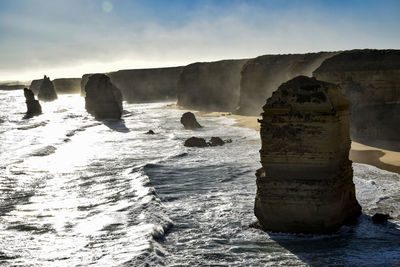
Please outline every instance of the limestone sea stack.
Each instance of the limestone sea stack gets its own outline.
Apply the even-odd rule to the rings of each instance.
[[[97,119],[120,119],[122,114],[122,95],[119,89],[112,84],[109,77],[103,74],[94,74],[89,77],[85,87],[86,94],[85,99],[85,107],[88,113],[92,115]]]
[[[303,76],[298,76],[280,86],[267,101],[263,109],[260,132],[262,141],[262,147],[260,151],[262,168],[257,171],[257,191],[254,210],[261,227],[265,230],[279,232],[308,233],[326,233],[334,231],[346,222],[355,218],[361,213],[361,208],[355,197],[355,187],[352,180],[353,174],[352,163],[348,158],[351,141],[349,137],[349,103],[344,97],[339,86]]]
[[[187,112],[183,114],[180,121],[184,126],[185,129],[194,129],[203,127],[197,122],[195,115],[191,112]]]
[[[26,114],[29,116],[32,116],[41,114],[42,112],[41,106],[38,100],[35,99],[34,94],[32,91],[26,88],[24,88],[24,95],[26,100],[27,110]]]
[[[38,95],[38,99],[44,101],[53,101],[57,99],[58,98],[53,84],[51,80],[45,75],[39,89]]]

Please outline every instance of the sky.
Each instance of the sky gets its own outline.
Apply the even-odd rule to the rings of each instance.
[[[242,0],[50,0],[0,0],[0,80],[28,80],[40,78],[45,74],[52,78],[71,77],[79,77],[86,73],[104,72],[122,69],[145,68],[184,65],[200,61],[211,61],[232,58],[249,58],[267,54],[299,53],[369,48],[384,49],[400,49],[400,0]]]

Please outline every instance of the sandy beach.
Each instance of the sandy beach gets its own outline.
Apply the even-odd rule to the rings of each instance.
[[[382,149],[377,147],[373,147],[369,146],[359,143],[353,141],[351,146],[351,150],[349,156],[350,160],[357,163],[362,163],[372,165],[384,170],[392,172],[400,173],[400,152],[393,151]],[[247,116],[235,115],[231,113],[227,112],[201,112],[199,111],[194,114],[200,117],[216,116],[214,117],[222,116],[235,119],[237,121],[234,126],[251,128],[258,131],[260,130],[260,126],[256,119],[261,119],[261,116]],[[177,105],[173,108],[179,108]]]

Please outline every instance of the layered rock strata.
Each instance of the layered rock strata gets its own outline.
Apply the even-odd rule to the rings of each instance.
[[[318,53],[298,54],[276,55],[265,55],[249,60],[244,66],[241,74],[240,91],[240,99],[238,108],[235,113],[243,115],[258,115],[262,112],[261,108],[267,98],[271,96],[273,91],[281,84],[299,75],[312,76],[312,72],[321,65],[324,60],[336,54],[333,52],[322,52]]]
[[[49,77],[48,77],[45,75],[40,85],[39,91],[38,94],[38,99],[42,101],[53,101],[57,99],[58,98],[53,84]]]
[[[225,111],[233,111],[239,101],[240,93],[240,86],[241,72],[243,65],[247,62],[247,58],[243,60],[225,60],[214,62],[210,62],[194,63],[189,65],[184,68],[178,82],[178,105],[194,109],[202,110]]]
[[[88,113],[92,115],[97,119],[120,119],[122,114],[122,96],[120,90],[115,86],[111,82],[109,77],[103,74],[92,74],[89,78],[85,87],[86,94],[85,99],[85,107]]]
[[[34,93],[30,90],[26,88],[24,88],[24,95],[26,100],[27,112],[26,111],[27,116],[31,116],[38,115],[42,113],[42,109],[40,104],[38,100],[35,99]]]
[[[314,76],[319,80],[327,81],[340,85],[346,98],[350,100],[351,106],[351,139],[375,146],[385,146],[389,149],[400,150],[400,127],[396,127],[400,120],[400,50],[353,50],[343,52],[324,61],[321,66],[314,71]]]
[[[342,94],[338,86],[303,76],[299,76],[281,85],[278,90],[273,93],[263,108],[260,133],[262,141],[262,147],[260,151],[262,168],[257,171],[257,191],[254,210],[262,228],[269,231],[303,233],[326,233],[336,230],[344,223],[356,217],[360,214],[361,209],[355,197],[355,187],[352,180],[353,174],[351,163],[348,157],[350,147],[349,128],[349,104]]]

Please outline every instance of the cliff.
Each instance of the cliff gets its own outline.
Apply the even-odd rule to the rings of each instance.
[[[81,87],[80,88],[81,78],[58,78],[60,79],[55,79],[52,81],[56,90],[57,94],[76,94],[80,93]]]
[[[322,52],[318,53],[299,54],[277,55],[265,55],[249,60],[244,66],[241,74],[239,107],[236,113],[242,115],[258,115],[262,112],[261,108],[267,98],[271,96],[273,91],[282,83],[299,75],[312,76],[312,72],[321,65],[324,60],[336,54],[335,52]]]
[[[170,67],[168,68],[138,69],[126,70],[121,70],[114,72],[106,73],[110,78],[112,83],[121,90],[124,100],[131,101],[144,101],[157,100],[176,99],[177,95],[177,82],[183,67]],[[88,78],[91,74],[84,74],[81,83],[81,88],[83,88],[87,82]],[[80,94],[84,96],[83,90]]]
[[[239,101],[240,93],[240,73],[244,64],[247,62],[247,58],[242,60],[224,60],[215,62],[197,63],[190,64],[184,68],[179,78],[178,85],[178,105],[199,110],[226,111],[233,111]]]
[[[299,76],[281,85],[271,96],[263,108],[260,133],[262,142],[262,147],[260,152],[262,168],[257,171],[257,190],[255,202],[255,214],[262,228],[269,231],[307,233],[325,233],[333,231],[360,214],[361,208],[355,198],[355,187],[352,180],[353,172],[348,156],[350,148],[349,127],[349,104],[342,94],[339,86],[303,76]]]
[[[347,99],[349,99],[351,104],[351,135],[352,139],[357,141],[375,146],[385,147],[389,149],[400,150],[400,127],[397,126],[400,120],[400,50],[353,50],[341,53],[330,58],[323,62],[321,66],[315,70],[313,75],[318,79],[338,84],[343,88],[343,92]]]

